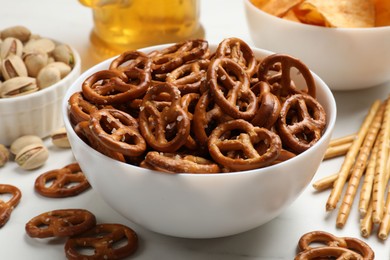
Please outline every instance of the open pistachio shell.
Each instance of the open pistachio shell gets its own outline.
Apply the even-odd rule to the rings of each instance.
[[[44,145],[40,144],[31,144],[21,149],[17,155],[16,153],[15,161],[22,169],[29,170],[35,169],[42,166],[47,160],[49,156],[49,152],[48,150]]]
[[[26,135],[22,136],[13,141],[10,147],[10,149],[11,153],[15,155],[23,148],[29,145],[34,144],[43,144],[43,142],[41,138],[35,135]]]
[[[18,96],[25,95],[39,90],[35,78],[27,77],[14,77],[3,82],[0,91],[0,97],[4,98],[8,98]]]
[[[23,61],[19,56],[12,54],[6,58],[2,60],[2,64],[1,68],[3,77],[7,80],[8,79],[21,76],[26,76],[28,75],[26,66],[25,65]]]

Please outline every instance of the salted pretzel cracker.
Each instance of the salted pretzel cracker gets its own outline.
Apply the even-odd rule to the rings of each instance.
[[[193,61],[204,57],[208,52],[208,42],[202,39],[196,39],[194,40],[188,40],[183,42],[177,43],[173,45],[161,50],[157,50],[150,53],[148,55],[152,60],[152,66],[153,74],[160,74],[165,75],[170,72],[187,62]]]
[[[284,54],[273,54],[264,58],[260,63],[258,68],[257,75],[260,81],[267,81],[271,86],[274,85],[275,87],[275,77],[279,89],[273,89],[273,93],[278,93],[278,95],[282,97],[286,97],[295,94],[308,94],[315,98],[316,96],[316,88],[314,79],[312,74],[307,66],[298,59]],[[304,79],[306,84],[305,88],[299,88],[303,86],[296,87],[291,79],[291,71],[294,67]],[[278,66],[278,71],[274,73],[273,69]]]
[[[217,173],[221,172],[220,167],[215,163],[211,161],[201,157],[188,154],[172,153],[162,153],[154,151],[146,153],[145,160],[146,163],[161,171],[172,173]]]
[[[144,53],[139,51],[135,51],[131,50],[132,51],[128,51],[124,52],[114,59],[110,64],[109,68],[110,70],[114,70],[114,69],[126,72],[127,71],[135,69],[139,71],[140,72],[146,72],[146,73],[150,72],[151,68],[151,60],[149,56]]]
[[[247,121],[240,119],[235,119],[218,125],[212,132],[209,138],[208,146],[211,157],[220,164],[230,169],[239,171],[259,168],[270,165],[273,161],[277,159],[280,153],[282,144],[278,135],[264,128],[255,127]],[[260,145],[262,146],[266,145],[267,149],[261,153],[255,148]]]
[[[193,120],[196,104],[197,104],[200,97],[201,96],[197,93],[187,93],[189,94],[182,95],[180,102],[181,106],[185,112],[186,112],[191,123],[190,129],[190,133],[185,144],[184,144],[188,149],[193,150],[197,149],[200,146],[195,138],[194,130],[194,126],[192,122]]]
[[[351,260],[365,260],[362,256],[355,252],[351,250],[341,247],[320,247],[316,248],[313,248],[309,250],[303,251],[297,255],[294,259],[295,260],[308,260],[327,259],[331,259],[342,260],[346,259]]]
[[[43,196],[47,197],[56,198],[62,198],[66,197],[75,196],[85,191],[90,188],[90,184],[83,173],[78,163],[73,163],[61,168],[48,171],[40,175],[36,180],[34,186],[36,191]]]
[[[162,83],[152,88],[151,87],[143,98],[142,107],[139,117],[139,128],[142,135],[150,146],[158,151],[165,152],[173,152],[177,150],[185,144],[190,133],[190,120],[187,114],[180,105],[181,97],[180,92],[177,87],[169,83]],[[162,93],[168,94],[170,105],[159,107],[155,99]]]
[[[89,121],[82,121],[75,126],[74,129],[76,133],[83,141],[89,145],[94,149],[99,152],[111,158],[121,162],[126,162],[125,158],[123,154],[112,150],[106,146],[102,144],[98,137],[94,134],[92,132],[90,126]]]
[[[209,60],[203,59],[198,60],[188,63],[186,63],[178,67],[171,72],[167,74],[165,81],[174,84],[180,91],[183,95],[189,93],[200,93],[201,89],[205,89],[206,79],[206,74],[209,64]]]
[[[83,96],[82,92],[74,92],[76,93],[72,94],[68,101],[69,105],[69,115],[71,122],[75,125],[80,122],[82,121],[86,121],[90,119],[90,114],[95,111],[98,110],[98,107],[86,100]]]
[[[231,59],[225,58],[215,58],[210,63],[207,73],[207,82],[211,93],[216,104],[226,113],[230,116],[236,119],[244,119],[249,121],[254,117],[258,107],[257,99],[254,93],[251,91],[249,77],[242,67]]]
[[[274,126],[279,117],[281,109],[281,104],[277,96],[272,93],[270,85],[264,81],[260,81],[250,89],[255,93],[258,98],[259,105],[257,111],[251,121],[255,126],[264,127],[270,129]]]
[[[217,125],[221,123],[232,119],[230,116],[226,115],[223,111],[214,101],[210,92],[206,90],[201,96],[198,101],[196,105],[195,111],[193,115],[193,119],[192,123],[193,125],[193,129],[196,139],[199,143],[202,148],[207,147],[208,138],[212,131]]]
[[[315,144],[321,137],[326,125],[326,113],[322,106],[311,96],[304,94],[296,94],[287,98],[284,102],[281,109],[279,120],[277,126],[279,133],[284,145],[288,147],[293,151],[297,153],[300,153],[306,150]]]
[[[300,252],[295,259],[304,260],[333,257],[337,257],[337,259],[350,259],[373,260],[375,255],[373,251],[369,245],[362,241],[358,239],[350,237],[338,237],[328,232],[322,231],[312,231],[305,234],[299,239],[298,244],[298,248]],[[317,246],[311,246],[315,244]]]
[[[11,196],[10,200],[5,201],[0,198],[0,227],[4,226],[8,221],[14,208],[18,205],[22,196],[22,194],[20,190],[16,186],[8,184],[0,184],[0,194],[10,194]]]
[[[138,249],[138,237],[135,231],[128,227],[120,224],[98,224],[84,233],[74,236],[68,239],[65,245],[65,253],[68,260],[77,260],[81,259],[88,260],[98,260],[102,259],[106,260],[115,259],[122,259],[131,255]],[[93,254],[85,254],[82,249],[93,249]]]
[[[138,128],[138,121],[129,115],[129,114],[117,109],[101,109],[94,112],[89,116],[91,117],[89,123],[91,131],[103,145],[112,150],[129,156],[138,156],[143,154],[146,149],[146,143]]]
[[[256,73],[257,65],[257,61],[254,54],[252,50],[248,44],[242,40],[234,37],[230,37],[232,38],[227,38],[220,42],[215,53],[214,58],[221,58],[226,57],[232,60],[242,66],[249,77]]]
[[[82,90],[86,99],[93,103],[103,105],[123,103],[141,96],[146,92],[151,83],[151,76],[150,61],[149,63],[149,67],[142,70],[134,68],[122,71],[118,70],[103,70],[96,72],[85,79],[82,85]]]
[[[67,237],[76,235],[84,232],[90,229],[96,225],[96,219],[94,214],[84,209],[60,209],[46,212],[38,215],[29,220],[25,225],[25,229],[27,233],[30,237],[37,238],[60,237]]]
[[[347,247],[347,243],[344,238],[340,238],[328,232],[320,231],[311,231],[301,236],[301,237],[298,242],[298,248],[302,251],[308,250],[312,248],[311,244],[315,243],[319,243],[324,245],[325,246],[331,246],[342,247],[346,248]]]

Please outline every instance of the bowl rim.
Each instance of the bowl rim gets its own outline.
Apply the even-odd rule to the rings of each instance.
[[[307,28],[318,30],[325,32],[333,31],[344,32],[353,32],[376,33],[377,31],[384,30],[390,30],[390,25],[386,26],[365,27],[343,28],[338,27],[338,28],[320,26],[316,25],[302,23],[291,21],[292,20],[283,19],[274,15],[268,13],[264,11],[260,8],[255,5],[254,4],[251,0],[244,0],[244,5],[248,8],[250,8],[255,12],[268,18],[269,19],[277,21],[283,24],[285,24],[289,26],[294,26],[297,28],[309,29]],[[248,19],[248,14],[247,17]]]
[[[86,147],[88,151],[104,158],[108,159],[113,163],[123,165],[123,167],[129,167],[129,169],[136,167],[137,171],[142,171],[143,174],[147,173],[156,174],[163,174],[169,176],[191,176],[191,178],[201,178],[201,176],[211,176],[215,177],[222,176],[229,176],[245,174],[266,174],[268,169],[283,167],[284,164],[298,160],[303,156],[310,152],[310,150],[314,149],[331,137],[336,122],[337,114],[337,108],[335,99],[331,90],[327,84],[316,74],[310,70],[315,80],[323,86],[323,91],[326,96],[329,97],[329,110],[334,112],[328,116],[329,120],[327,123],[325,131],[320,139],[311,147],[307,150],[288,160],[274,165],[270,165],[265,167],[256,169],[241,171],[214,173],[204,173],[200,174],[190,173],[181,173],[169,174],[162,172],[144,168],[127,163],[124,163],[113,159],[99,152],[88,145],[75,133],[74,128],[70,122],[68,107],[68,100],[71,95],[75,93],[73,89],[77,88],[76,84],[80,82],[96,71],[96,68],[103,66],[107,67],[110,62],[120,55],[118,55],[105,60],[93,66],[81,74],[72,84],[67,90],[64,97],[62,105],[62,114],[65,128],[73,130],[70,135],[75,136],[82,146]],[[137,51],[148,53],[153,50],[168,47],[176,43],[160,44],[139,49]],[[252,46],[250,46],[252,50],[258,51],[269,55],[275,52]],[[217,47],[217,43],[209,42],[209,46]]]
[[[24,95],[14,97],[6,98],[0,98],[0,103],[1,105],[5,105],[14,102],[22,102],[28,99],[32,99],[41,96],[45,95],[45,93],[53,90],[68,80],[68,78],[72,77],[76,74],[80,74],[79,73],[81,69],[81,59],[80,55],[76,49],[69,45],[67,45],[71,48],[74,58],[74,65],[69,73],[63,78],[59,81],[50,86],[32,93],[31,93]]]

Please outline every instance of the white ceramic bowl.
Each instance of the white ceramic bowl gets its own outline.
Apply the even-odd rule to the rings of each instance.
[[[63,126],[63,120],[61,114],[61,108],[62,100],[69,86],[80,76],[81,66],[81,60],[77,51],[72,48],[74,56],[75,62],[73,69],[69,74],[58,82],[42,90],[22,96],[7,98],[0,98],[0,144],[9,145],[16,139],[21,136],[31,134],[36,135],[42,138],[47,137],[53,131]]]
[[[74,155],[94,190],[115,210],[131,221],[150,230],[167,235],[189,238],[209,238],[226,236],[235,234],[255,228],[269,221],[277,216],[295,200],[308,185],[319,166],[331,136],[336,117],[336,107],[334,98],[329,88],[318,76],[314,75],[317,86],[317,98],[326,110],[328,123],[327,128],[322,138],[313,147],[294,158],[280,164],[261,169],[239,172],[215,174],[168,174],[154,171],[119,162],[105,156],[91,148],[78,137],[72,128],[68,115],[68,105],[67,101],[74,92],[80,91],[82,83],[86,77],[98,71],[108,68],[112,59],[103,62],[93,67],[81,75],[70,88],[66,94],[63,105],[63,113],[65,125]],[[268,56],[270,52],[258,49],[253,49],[258,58]],[[142,50],[146,53],[162,46]],[[216,45],[210,44],[210,49],[215,50]]]
[[[332,90],[352,90],[366,88],[375,86],[390,80],[390,26],[385,27],[365,28],[328,28],[317,26],[301,24],[276,17],[261,10],[252,4],[250,0],[244,0],[245,9],[249,30],[253,41],[256,47],[267,49],[276,52],[290,54],[300,59],[305,63],[318,75],[325,81]]]

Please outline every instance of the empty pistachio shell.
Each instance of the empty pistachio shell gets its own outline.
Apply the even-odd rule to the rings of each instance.
[[[37,77],[37,82],[39,89],[43,89],[52,85],[61,80],[61,75],[60,70],[54,67],[47,67],[47,66],[40,70]]]
[[[6,58],[2,60],[2,68],[1,66],[2,74],[3,76],[6,80],[14,77],[23,76],[27,76],[27,70],[25,65],[23,61],[19,56],[12,54]]]
[[[43,165],[47,160],[49,156],[49,152],[48,150],[44,145],[40,144],[33,144],[26,146],[23,148],[16,154],[15,161],[22,169],[29,170],[35,169]]]
[[[23,60],[25,64],[28,74],[31,77],[37,77],[38,74],[40,70],[48,64],[48,54],[43,52],[37,51],[38,52],[34,52],[28,53],[23,56]]]
[[[70,144],[68,138],[67,133],[65,128],[61,128],[59,129],[58,129],[51,134],[51,139],[53,144],[58,147],[63,148],[69,148],[70,146]]]
[[[24,52],[27,53],[33,52],[40,51],[48,53],[51,53],[54,49],[56,45],[55,45],[54,41],[51,40],[46,38],[38,38],[40,39],[32,40],[28,41],[24,46]]]
[[[23,43],[18,39],[13,37],[9,37],[5,39],[4,39],[1,45],[0,52],[0,58],[4,59],[10,55],[13,54],[18,56],[21,57],[23,52]]]
[[[15,26],[7,28],[1,31],[1,38],[4,39],[9,37],[13,37],[18,39],[23,42],[25,42],[29,39],[31,35],[31,31],[27,28],[23,26]]]
[[[10,156],[10,152],[9,152],[8,148],[1,144],[0,145],[0,167],[4,166],[8,161]]]
[[[27,77],[14,77],[3,82],[0,91],[0,97],[4,98],[8,98],[18,96],[25,95],[34,92],[38,91],[38,87],[35,78]]]
[[[23,136],[22,136],[13,141],[10,147],[10,149],[11,153],[15,155],[20,152],[21,149],[29,145],[34,144],[43,144],[43,142],[41,138],[35,135],[25,135]]]

